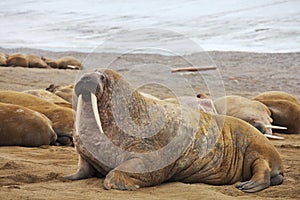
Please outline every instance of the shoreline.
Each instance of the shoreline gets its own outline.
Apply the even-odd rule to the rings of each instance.
[[[183,56],[167,56],[156,54],[126,54],[122,55],[117,53],[93,53],[93,54],[78,52],[55,52],[36,49],[25,48],[9,49],[0,48],[0,52],[9,53],[17,53],[17,52],[34,54],[40,56],[44,56],[56,58],[71,55],[82,61],[86,70],[90,70],[96,68],[111,68],[116,70],[123,74],[131,72],[136,66],[147,65],[159,65],[170,68],[177,67],[189,67],[191,63],[198,67],[208,66],[212,65],[218,67],[217,72],[209,71],[198,73],[189,73],[184,76],[192,82],[191,83],[196,92],[209,92],[206,82],[212,80],[211,82],[218,82],[218,85],[212,85],[213,88],[223,87],[227,95],[234,94],[252,97],[261,92],[276,90],[284,91],[292,94],[300,100],[300,86],[298,74],[300,74],[300,52],[290,53],[257,53],[229,51],[214,51],[197,53]],[[75,71],[47,69],[47,74],[43,73],[45,69],[0,67],[2,76],[0,84],[0,89],[14,89],[18,90],[27,89],[40,89],[54,82],[57,84],[73,84],[80,71]],[[35,82],[31,85],[23,85],[20,83],[11,84],[10,81],[17,82],[20,76],[25,80]],[[54,75],[64,76],[64,79],[56,79]],[[160,96],[160,91],[154,91],[153,95]],[[153,74],[143,74],[144,78],[147,78]]]

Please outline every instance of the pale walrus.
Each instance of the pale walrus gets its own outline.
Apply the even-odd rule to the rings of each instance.
[[[83,68],[81,62],[79,60],[72,56],[67,56],[60,58],[56,60],[48,57],[42,57],[42,58],[49,66],[53,68],[64,69],[81,69]]]
[[[201,111],[208,112],[213,114],[217,114],[214,104],[212,100],[208,98],[204,98],[203,95],[200,99],[197,94],[197,97],[187,96],[183,96],[175,98],[171,98],[163,99],[166,101],[179,104],[183,104],[188,106],[194,109]]]
[[[249,123],[255,127],[267,137],[277,139],[284,139],[278,136],[272,135],[272,127],[282,128],[280,127],[270,125],[273,121],[271,117],[271,113],[267,106],[262,103],[258,101],[249,99],[241,96],[231,95],[216,99],[214,102],[216,109],[217,113],[224,114],[241,119]]]
[[[225,116],[213,115],[186,107],[180,107],[175,104],[146,98],[137,91],[133,89],[127,81],[114,71],[108,69],[84,74],[76,84],[75,91],[78,100],[75,126],[77,131],[74,136],[76,148],[80,156],[78,171],[74,174],[64,177],[73,180],[89,178],[95,176],[106,176],[103,186],[107,189],[134,190],[140,187],[153,186],[166,181],[179,181],[189,183],[204,183],[216,185],[232,184],[241,181],[236,187],[245,192],[256,192],[273,185],[281,184],[283,180],[282,162],[278,152],[269,140],[262,135],[256,128],[239,119]]]
[[[71,104],[72,104],[72,100],[73,96],[74,85],[60,86],[61,85],[50,84],[46,89],[46,90],[51,92],[55,94],[63,99],[67,101]]]
[[[295,97],[287,93],[278,91],[269,91],[271,92],[266,92],[259,95],[254,98],[255,100],[259,101],[264,104],[270,109],[271,113],[271,117],[273,118],[273,122],[275,125],[287,127],[287,129],[285,130],[276,130],[277,132],[291,134],[300,134],[300,104]]]
[[[52,128],[51,121],[47,117],[40,113],[26,108],[22,106],[14,105],[12,104],[0,103],[0,146],[17,146],[36,147],[44,145],[54,144],[57,138],[56,134]]]
[[[0,102],[13,104],[23,106],[30,109],[41,113],[47,116],[52,122],[54,131],[56,132],[58,137],[57,142],[62,145],[72,145],[72,138],[74,127],[74,112],[71,108],[67,108],[59,106],[42,99],[30,94],[26,94],[21,92],[9,91],[0,91]]]
[[[55,104],[59,106],[70,108],[72,108],[72,104],[55,94],[46,90],[42,89],[33,89],[31,90],[27,90],[22,92],[24,93],[31,94],[45,100]]]
[[[49,68],[49,67],[46,62],[41,59],[41,58],[31,54],[27,54],[17,53],[9,56],[7,60],[7,65],[10,66],[16,66],[34,68]]]

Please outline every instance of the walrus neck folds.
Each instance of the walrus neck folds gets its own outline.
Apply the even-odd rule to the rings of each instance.
[[[151,118],[145,98],[132,88],[132,87],[126,80],[120,79],[116,82],[113,80],[108,80],[104,85],[102,94],[96,95],[98,101],[99,115],[104,133],[105,134],[114,141],[119,141],[120,143],[123,141],[127,141],[128,138],[136,139],[136,137],[132,135],[127,131],[122,128],[122,123],[126,123],[134,125],[137,125],[132,128],[136,129],[147,124],[151,124]],[[120,139],[120,134],[125,138]],[[123,119],[121,123],[119,119]],[[113,139],[117,136],[116,140]]]

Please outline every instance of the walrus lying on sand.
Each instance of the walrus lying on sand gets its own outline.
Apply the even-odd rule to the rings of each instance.
[[[281,159],[278,152],[269,140],[262,135],[257,129],[245,122],[236,118],[218,115],[214,115],[164,101],[156,101],[145,97],[131,87],[127,81],[114,71],[108,69],[84,74],[77,83],[75,87],[75,92],[78,99],[74,137],[76,148],[80,156],[78,171],[74,174],[66,176],[67,179],[75,180],[89,178],[95,176],[105,176],[104,187],[108,189],[134,190],[140,187],[154,186],[166,181],[179,181],[189,183],[204,183],[216,185],[231,184],[241,181],[236,187],[245,192],[257,192],[273,185],[277,185],[283,183],[283,169]]]
[[[83,68],[81,62],[79,60],[72,56],[66,56],[61,58],[60,58],[56,60],[51,58],[46,57],[42,57],[42,58],[47,64],[53,68],[64,69],[81,69]]]
[[[281,127],[270,125],[273,121],[271,117],[271,113],[267,106],[260,102],[255,100],[248,99],[244,97],[233,95],[229,96],[225,96],[215,100],[214,103],[218,114],[224,114],[241,119],[249,123],[255,127],[267,137],[274,139],[284,139],[278,136],[272,135],[272,128],[284,128],[286,127]]]
[[[10,66],[16,66],[34,68],[50,68],[45,61],[44,62],[41,58],[31,54],[25,54],[18,53],[10,55],[9,56],[7,60],[7,65]]]
[[[23,93],[30,94],[31,94],[47,101],[51,103],[53,103],[59,106],[70,108],[72,108],[72,104],[55,94],[46,90],[40,89],[32,89],[34,90],[29,90],[23,91]]]
[[[57,133],[58,139],[57,137],[57,142],[62,145],[72,145],[72,138],[74,127],[74,112],[71,108],[67,108],[59,106],[37,97],[33,95],[20,92],[10,91],[0,91],[0,102],[13,104],[23,106],[32,110],[39,112],[43,114],[51,120],[53,129]]]
[[[286,130],[276,130],[281,133],[294,134],[300,134],[300,104],[295,97],[287,93],[278,91],[269,91],[271,92],[266,92],[259,95],[253,99],[259,101],[264,104],[270,109],[271,113],[271,117],[273,118],[273,122],[275,125],[288,127],[287,128]]]
[[[44,145],[54,144],[57,138],[57,136],[52,127],[51,121],[47,117],[40,113],[26,108],[22,106],[14,105],[12,104],[0,103],[0,146],[19,146],[36,147]]]
[[[197,110],[206,112],[214,114],[217,114],[214,104],[212,100],[208,98],[203,98],[203,95],[201,98],[188,96],[183,96],[181,97],[175,98],[171,98],[165,99],[163,100],[168,101],[174,103],[180,104],[181,103],[192,108]]]
[[[61,86],[53,84],[49,85],[46,89],[46,90],[51,92],[55,94],[63,99],[67,101],[71,104],[72,104],[72,100],[73,96],[74,85]]]

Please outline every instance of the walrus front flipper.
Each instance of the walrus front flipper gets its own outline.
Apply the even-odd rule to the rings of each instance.
[[[141,187],[145,187],[160,184],[166,177],[162,176],[162,174],[168,174],[166,168],[155,171],[150,171],[149,165],[154,164],[145,159],[139,158],[134,158],[129,160],[128,160],[109,172],[106,176],[104,183],[104,187],[107,189],[131,190],[135,190]]]
[[[244,192],[247,192],[252,193],[257,192],[269,187],[271,183],[270,178],[271,180],[271,174],[270,176],[271,170],[267,161],[263,159],[256,159],[252,165],[252,172],[253,176],[252,176],[251,180],[238,184],[236,187]]]
[[[77,180],[90,178],[96,175],[96,170],[85,160],[80,156],[79,157],[79,167],[76,173],[64,176],[65,179],[72,180]]]

